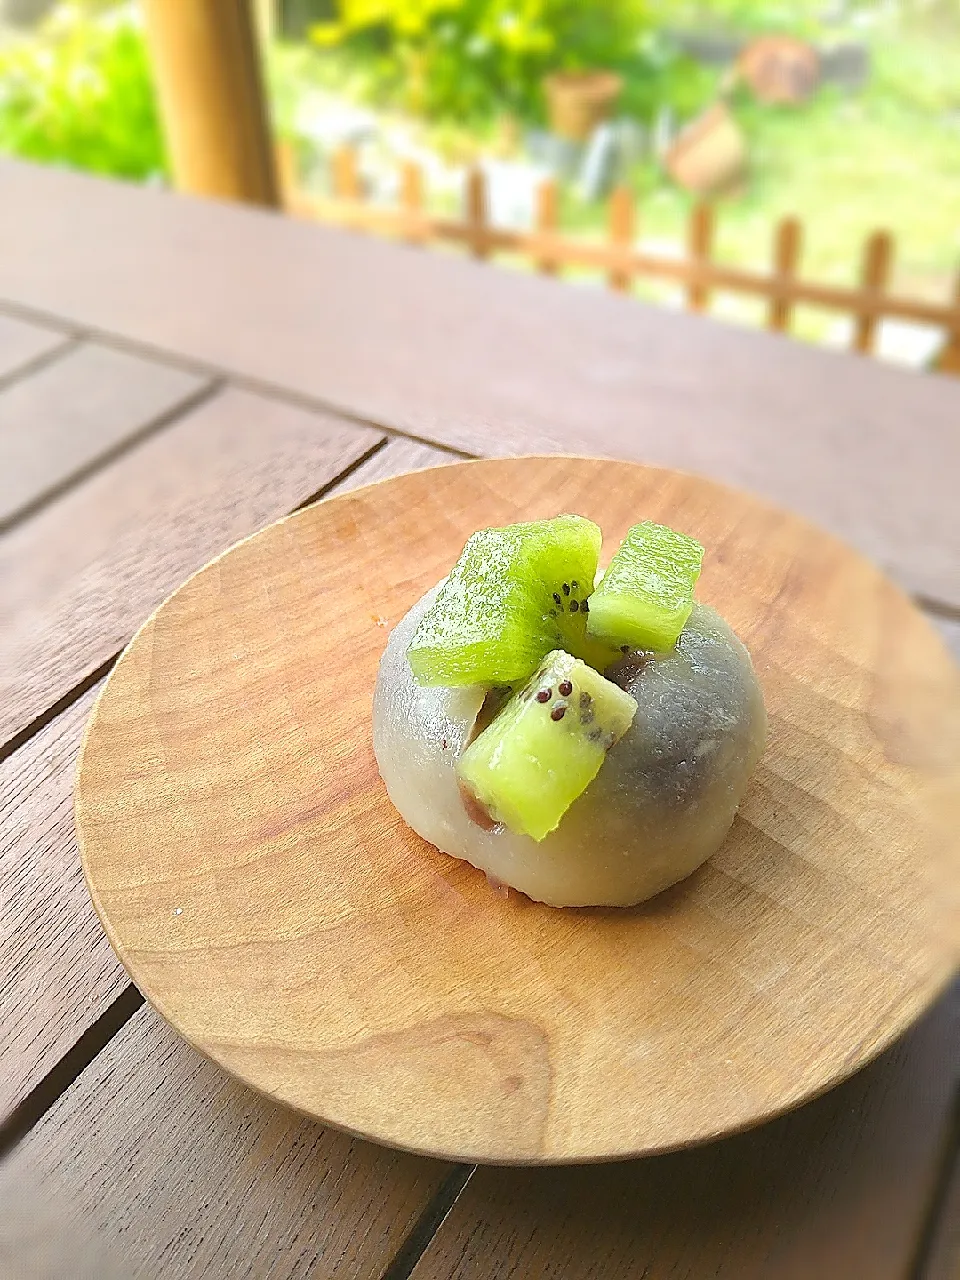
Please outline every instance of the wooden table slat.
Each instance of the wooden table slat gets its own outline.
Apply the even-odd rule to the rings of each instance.
[[[28,1275],[33,1280],[180,1280],[225,1277],[340,1277],[363,1280],[379,1277],[453,1166],[379,1148],[308,1121],[237,1084],[185,1044],[146,1007],[125,1026],[0,1167],[0,1275]]]
[[[486,454],[558,449],[616,456],[691,470],[752,490],[825,526],[892,570],[908,589],[960,607],[960,505],[955,500],[955,477],[960,471],[960,382],[903,370],[607,294],[258,212],[5,161],[0,163],[0,242],[16,235],[21,251],[0,260],[0,298],[297,393],[443,445]],[[71,236],[62,235],[62,208],[71,210]]]
[[[382,436],[332,417],[236,390],[227,390],[160,432],[0,540],[0,577],[6,584],[0,607],[0,742],[6,741],[117,652],[151,611],[191,573],[229,545],[298,505],[377,445]]]
[[[393,438],[380,450],[354,470],[346,479],[338,484],[333,492],[340,493],[406,472],[458,461],[458,456],[411,439]]]
[[[101,685],[96,686],[0,765],[0,1008],[0,1123],[5,1119],[130,981],[111,949],[92,908],[80,867],[73,821],[74,774],[83,727]]]
[[[185,405],[210,383],[180,369],[92,343],[77,347],[0,392],[0,528],[128,440]]]
[[[64,332],[30,323],[13,316],[0,314],[0,387],[10,379],[17,376],[36,362],[47,359],[59,350],[66,351],[72,344],[68,335]]]
[[[808,1106],[756,1130],[706,1147],[628,1164],[552,1170],[478,1170],[413,1272],[413,1280],[484,1280],[491,1275],[586,1280],[674,1280],[709,1276],[734,1280],[853,1280],[907,1280],[934,1182],[960,1064],[960,988],[958,984],[906,1037],[858,1076]]]

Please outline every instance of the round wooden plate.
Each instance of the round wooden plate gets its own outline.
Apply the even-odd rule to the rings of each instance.
[[[459,1160],[534,1163],[611,1160],[690,1144],[757,1123],[827,1088],[869,1060],[917,1015],[947,980],[957,957],[949,893],[956,886],[958,672],[933,630],[895,586],[861,556],[793,516],[700,478],[613,461],[552,457],[464,463],[399,477],[308,508],[241,543],[192,577],[142,628],[115,667],[90,721],[79,773],[76,817],[88,887],[114,947],[145,996],[193,1045],[252,1086],[327,1122],[380,1142]],[[690,879],[636,910],[552,910],[513,893],[503,901],[473,868],[439,853],[408,830],[388,801],[371,750],[371,694],[387,630],[451,565],[475,528],[573,511],[602,525],[607,558],[631,523],[648,517],[694,534],[708,549],[698,595],[721,610],[752,650],[770,714],[769,745],[724,847]]]

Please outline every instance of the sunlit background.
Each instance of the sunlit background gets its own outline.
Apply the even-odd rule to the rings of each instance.
[[[717,209],[715,257],[754,268],[769,262],[772,228],[786,214],[804,223],[803,273],[814,280],[854,282],[865,236],[879,226],[893,233],[897,247],[890,291],[936,302],[950,299],[960,254],[960,7],[955,0],[799,0],[782,4],[727,0],[681,3],[652,0],[257,0],[275,138],[290,143],[304,188],[321,194],[330,188],[332,159],[345,145],[354,148],[365,200],[388,203],[398,200],[398,164],[415,161],[423,173],[426,207],[441,213],[459,208],[467,168],[484,165],[493,223],[523,229],[534,220],[536,186],[546,175],[559,181],[559,222],[571,233],[604,233],[610,191],[624,185],[637,195],[637,243],[659,254],[681,253],[690,202],[707,196]],[[140,14],[129,0],[0,0],[0,151],[143,182],[166,183],[169,174]],[[881,356],[920,367],[935,355],[939,335],[914,323],[885,321],[878,344]],[[792,319],[794,333],[826,343],[846,344],[851,320],[802,306]],[[713,312],[746,324],[762,322],[763,300],[732,294],[716,296]],[[677,304],[676,287],[642,279],[633,286],[639,295]]]

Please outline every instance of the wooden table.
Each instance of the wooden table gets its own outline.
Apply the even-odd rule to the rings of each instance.
[[[897,1046],[834,1092],[763,1128],[701,1149],[619,1166],[537,1171],[462,1168],[377,1148],[301,1119],[236,1084],[186,1046],[143,1003],[108,947],[81,881],[70,806],[82,725],[107,671],[139,622],[174,586],[225,546],[302,504],[357,484],[460,456],[582,450],[685,467],[747,487],[818,520],[881,562],[917,597],[960,652],[960,382],[910,374],[610,296],[230,207],[0,162],[0,663],[0,1122],[0,1276],[33,1277],[493,1277],[690,1277],[949,1280],[960,1265],[960,988],[955,987]]]

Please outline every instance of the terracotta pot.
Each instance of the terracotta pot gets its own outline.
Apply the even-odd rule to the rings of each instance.
[[[816,49],[804,41],[784,36],[764,36],[753,41],[743,50],[736,64],[736,71],[746,81],[757,101],[769,104],[795,104],[807,100],[818,86],[821,76],[820,58]]]
[[[703,195],[722,191],[741,179],[747,169],[747,152],[744,138],[734,118],[723,103],[716,103],[683,130],[664,157],[665,167],[673,179],[687,190]]]
[[[578,142],[585,141],[599,124],[609,117],[623,86],[622,78],[614,72],[596,70],[583,72],[557,72],[545,78],[544,85],[551,131],[561,137]]]

